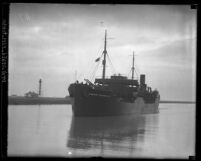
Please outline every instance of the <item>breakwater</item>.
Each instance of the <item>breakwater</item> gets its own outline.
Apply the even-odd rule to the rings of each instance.
[[[169,103],[167,104],[173,103],[173,104],[177,103],[178,105],[178,103],[183,104],[195,104],[197,102],[191,101],[172,101],[166,100],[168,101],[164,100],[161,100],[160,103]]]
[[[11,97],[13,96],[9,96],[8,99],[8,104],[13,105],[28,105],[45,104],[70,104],[72,103],[72,99],[69,97],[64,98],[50,97],[29,97],[17,96]]]
[[[8,104],[13,105],[27,105],[44,104],[71,104],[72,102],[72,98],[68,97],[61,98],[55,97],[31,97],[15,96],[9,96],[8,99]],[[189,104],[193,104],[196,102],[190,101],[175,101],[165,100],[161,100],[160,103],[176,103]]]

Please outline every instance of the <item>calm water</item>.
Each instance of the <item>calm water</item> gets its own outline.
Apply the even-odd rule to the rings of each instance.
[[[83,157],[99,156],[106,157],[138,157],[165,158],[188,158],[189,155],[195,155],[195,104],[160,104],[160,113],[137,116],[111,117],[89,118],[76,118],[72,117],[71,105],[42,105],[38,106],[34,105],[10,105],[9,108],[8,133],[8,156],[40,156]]]

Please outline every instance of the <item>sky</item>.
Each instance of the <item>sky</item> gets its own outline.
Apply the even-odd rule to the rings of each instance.
[[[101,56],[104,46],[104,35],[106,29],[108,38],[107,43],[107,51],[110,59],[107,60],[106,76],[108,77],[112,74],[116,74],[120,73],[125,76],[131,77],[132,55],[134,51],[135,57],[135,79],[138,79],[140,74],[146,74],[146,81],[147,85],[159,91],[162,100],[185,100],[190,101],[195,100],[196,84],[196,31],[197,23],[196,21],[197,11],[190,8],[190,5],[113,5],[68,4],[34,4],[12,3],[10,8],[9,47],[9,94],[23,95],[29,91],[33,91],[38,92],[38,82],[41,77],[42,81],[42,95],[50,97],[65,97],[68,93],[68,86],[76,80],[82,81],[86,78],[92,81],[96,78],[101,77],[102,71],[102,66],[101,62],[95,62],[95,59]]]

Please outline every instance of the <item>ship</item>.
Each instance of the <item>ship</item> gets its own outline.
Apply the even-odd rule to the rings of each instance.
[[[69,95],[72,99],[72,108],[73,116],[77,117],[88,116],[95,116],[93,117],[102,116],[113,116],[128,115],[151,114],[160,112],[158,107],[160,99],[160,95],[158,90],[154,90],[146,84],[145,79],[145,74],[140,74],[140,80],[134,78],[134,53],[133,55],[132,64],[131,71],[132,69],[132,74],[131,78],[129,78],[120,74],[116,75],[116,74],[110,76],[110,78],[106,78],[106,56],[108,55],[107,50],[107,30],[105,30],[104,47],[101,57],[95,61],[99,61],[102,56],[103,58],[102,63],[103,67],[102,72],[102,77],[95,79],[94,83],[85,78],[85,83],[76,81],[70,84],[68,88]]]

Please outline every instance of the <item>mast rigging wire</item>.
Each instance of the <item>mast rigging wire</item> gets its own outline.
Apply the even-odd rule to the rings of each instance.
[[[94,79],[96,73],[99,65],[101,61],[99,60],[96,66],[93,71],[91,76],[90,78],[91,82],[93,78]],[[100,58],[101,58],[103,54],[102,54]]]
[[[91,77],[92,73],[93,73],[93,69],[96,67],[94,63],[92,63],[90,68],[89,68],[88,72],[87,72],[89,77]],[[95,58],[93,57],[92,56],[90,62],[94,62],[94,61],[97,57],[99,54],[102,47],[102,42],[99,47],[99,49],[97,53]],[[102,56],[102,55],[101,54],[101,56]],[[101,58],[101,57],[100,56],[100,58]]]
[[[106,54],[108,58],[108,59],[113,71],[113,73],[116,73],[116,69],[114,67],[110,58],[108,54]]]

